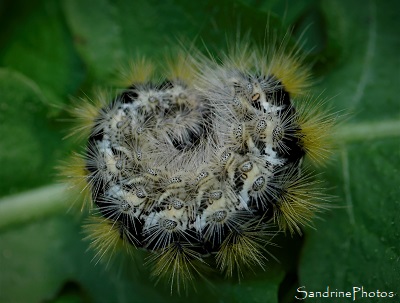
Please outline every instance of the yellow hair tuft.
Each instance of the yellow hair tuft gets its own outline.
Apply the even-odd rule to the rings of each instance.
[[[166,56],[165,61],[162,68],[167,79],[174,81],[182,81],[188,85],[191,86],[193,82],[194,78],[195,66],[192,59],[189,54],[185,54],[183,51],[179,51],[176,56]]]
[[[91,189],[87,181],[88,172],[85,166],[85,162],[84,157],[75,152],[68,160],[62,163],[58,168],[61,179],[69,185],[68,189],[70,194],[77,197],[72,204],[72,206],[75,206],[75,202],[80,199],[81,201],[80,211],[86,209],[88,210],[92,208],[93,204],[91,197]]]
[[[165,248],[160,250],[150,257],[147,263],[153,263],[152,272],[152,276],[157,278],[157,284],[161,278],[166,278],[170,284],[171,293],[173,292],[174,286],[179,294],[183,290],[187,291],[189,284],[194,286],[194,280],[195,276],[201,276],[199,269],[200,265],[205,264],[199,253],[195,252],[191,246],[177,242],[174,242]]]
[[[133,84],[140,84],[147,83],[153,80],[155,68],[154,64],[148,60],[143,57],[138,59],[129,61],[128,65],[121,65],[117,70],[116,75],[116,79],[113,83],[118,87],[126,88],[131,86]]]
[[[72,104],[72,108],[68,110],[70,114],[74,117],[74,121],[75,125],[71,130],[70,134],[65,137],[75,136],[80,139],[87,138],[92,130],[95,120],[99,115],[102,108],[106,107],[109,103],[111,99],[111,95],[103,90],[97,89],[94,94],[96,96],[92,99],[88,97],[73,99]]]
[[[302,94],[309,86],[308,79],[309,75],[308,70],[299,64],[295,58],[287,57],[283,55],[279,56],[275,56],[272,60],[270,64],[270,68],[271,72],[276,78],[280,80],[287,91],[294,96]]]
[[[281,230],[285,231],[289,230],[292,235],[295,231],[301,234],[301,226],[310,226],[311,220],[316,213],[330,207],[327,203],[328,199],[328,195],[324,193],[324,189],[320,186],[321,182],[317,180],[313,180],[311,172],[303,171],[300,175],[296,169],[292,169],[291,171],[286,172],[282,180],[283,185],[281,193],[275,207],[274,216],[274,220],[278,225]]]
[[[296,102],[297,122],[300,127],[300,129],[297,134],[306,153],[313,163],[320,165],[325,163],[329,158],[333,150],[333,137],[338,118],[336,113],[324,109],[324,101],[315,101],[308,97],[308,98]]]
[[[91,240],[90,248],[94,250],[96,253],[93,259],[97,262],[107,260],[107,265],[115,254],[123,249],[130,253],[132,253],[133,246],[129,244],[130,242],[129,232],[125,228],[120,222],[114,222],[108,219],[96,216],[90,216],[83,227],[86,234],[85,240]]]
[[[224,272],[227,277],[232,277],[235,272],[237,272],[239,280],[243,275],[243,268],[250,268],[254,265],[257,265],[264,269],[265,261],[268,261],[265,255],[266,251],[265,244],[272,244],[267,240],[267,236],[271,236],[272,234],[266,231],[266,225],[257,220],[251,220],[231,230],[223,242],[216,256],[216,259],[219,269]]]

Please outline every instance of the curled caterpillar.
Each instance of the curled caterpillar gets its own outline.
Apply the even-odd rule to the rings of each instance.
[[[153,66],[143,61],[133,68],[128,78],[127,88],[121,91],[113,99],[101,94],[95,102],[87,102],[78,108],[76,116],[85,123],[75,131],[86,133],[88,138],[84,154],[74,157],[75,168],[69,168],[65,174],[75,176],[73,183],[88,195],[93,209],[93,218],[87,227],[93,246],[101,256],[114,249],[121,243],[127,247],[143,248],[152,252],[149,261],[156,277],[167,276],[178,290],[207,264],[208,258],[214,258],[219,270],[230,276],[248,266],[264,266],[267,254],[266,248],[276,231],[301,232],[301,226],[310,223],[314,214],[326,206],[326,200],[312,174],[302,163],[305,156],[318,165],[329,155],[329,133],[335,121],[334,115],[324,112],[318,100],[302,95],[303,90],[308,87],[309,70],[301,65],[302,57],[295,52],[282,49],[270,49],[264,52],[239,43],[230,55],[223,56],[220,63],[201,55],[180,55],[170,67],[162,81],[153,81]]]

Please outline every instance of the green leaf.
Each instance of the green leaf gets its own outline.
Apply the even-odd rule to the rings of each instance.
[[[34,81],[15,71],[6,69],[0,69],[0,135],[1,139],[0,158],[0,195],[10,194],[33,187],[49,183],[54,177],[54,163],[60,156],[61,136],[60,129],[48,118],[48,106],[45,101],[44,93]]]
[[[44,100],[52,114],[58,113],[62,104],[68,100],[68,94],[75,93],[82,82],[85,74],[82,64],[73,47],[73,41],[64,21],[58,1],[35,1],[33,4],[20,0],[6,3],[2,15],[1,24],[9,31],[4,31],[2,35],[6,43],[0,52],[0,65],[16,70],[34,80],[43,92]]]
[[[166,51],[180,47],[181,40],[191,43],[195,43],[200,47],[204,46],[202,41],[207,41],[207,47],[226,48],[226,39],[235,37],[237,31],[243,34],[252,29],[252,34],[262,40],[268,19],[271,24],[278,23],[276,19],[243,4],[239,1],[232,1],[224,0],[217,3],[208,0],[196,2],[177,0],[158,1],[154,0],[149,1],[143,0],[135,1],[123,0],[113,1],[105,0],[97,1],[94,7],[92,1],[86,0],[80,1],[72,0],[63,2],[68,23],[74,36],[74,42],[88,68],[93,81],[110,84],[110,78],[120,66],[139,56],[144,56],[161,61]]]
[[[2,245],[2,253],[0,257],[0,263],[2,270],[0,277],[1,292],[0,297],[1,302],[15,302],[32,303],[52,299],[64,284],[73,282],[81,286],[82,291],[77,296],[90,302],[132,302],[132,298],[146,298],[151,302],[161,302],[163,297],[153,291],[150,284],[145,284],[136,277],[132,281],[132,275],[124,280],[116,270],[105,271],[103,267],[92,262],[93,254],[87,253],[87,243],[81,241],[81,222],[74,216],[64,214],[35,222],[4,232],[0,236],[0,241]]]
[[[335,39],[337,45],[342,45],[340,64],[324,78],[323,85],[329,88],[329,93],[339,94],[333,100],[339,108],[347,108],[354,113],[347,126],[343,124],[342,137],[347,140],[339,144],[335,164],[330,166],[326,176],[329,184],[335,187],[333,193],[338,197],[336,202],[339,207],[324,215],[324,220],[316,222],[316,230],[308,230],[299,270],[300,281],[298,286],[305,286],[308,291],[325,291],[328,285],[333,290],[352,291],[354,287],[364,287],[364,291],[373,292],[377,290],[398,293],[394,299],[372,298],[363,300],[373,302],[398,302],[400,278],[400,227],[398,223],[400,204],[399,178],[400,151],[400,108],[398,100],[399,71],[400,63],[398,52],[400,40],[396,32],[398,3],[394,1],[379,2],[375,1],[325,1],[323,8],[331,33],[331,39]],[[341,299],[333,299],[336,302],[348,302],[350,299]],[[325,302],[329,299],[321,299],[314,302]]]

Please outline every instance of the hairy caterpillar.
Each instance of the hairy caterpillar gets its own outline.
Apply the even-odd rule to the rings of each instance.
[[[305,156],[318,165],[330,154],[329,135],[336,116],[322,110],[321,102],[303,93],[309,86],[309,69],[302,64],[303,57],[296,51],[284,46],[262,50],[247,42],[238,44],[218,62],[198,53],[192,56],[181,54],[167,66],[162,80],[154,81],[156,68],[144,59],[132,65],[125,75],[125,88],[112,98],[101,92],[93,102],[85,101],[74,110],[76,118],[82,122],[73,133],[88,137],[83,155],[76,155],[64,174],[72,179],[72,185],[85,194],[93,216],[86,228],[99,257],[112,252],[118,247],[141,248],[151,251],[149,262],[156,277],[166,276],[178,290],[209,264],[207,260],[213,257],[219,270],[230,277],[236,272],[240,275],[244,266],[264,266],[267,253],[266,248],[276,231],[301,232],[301,225],[309,224],[314,214],[326,206],[326,197],[320,190],[310,171],[302,165]]]

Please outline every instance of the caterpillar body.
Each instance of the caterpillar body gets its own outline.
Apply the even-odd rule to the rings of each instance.
[[[94,102],[85,102],[76,109],[76,117],[84,122],[75,132],[86,132],[88,138],[85,153],[74,158],[75,168],[67,168],[65,175],[73,177],[73,185],[87,194],[92,202],[93,218],[86,227],[95,249],[100,257],[116,248],[121,243],[126,247],[150,250],[154,276],[167,276],[179,290],[199,272],[199,266],[207,266],[207,258],[215,258],[219,270],[230,276],[248,266],[264,266],[266,259],[266,248],[276,231],[301,232],[301,225],[309,224],[314,214],[326,206],[326,198],[314,180],[311,172],[302,164],[305,157],[318,164],[329,155],[329,134],[335,120],[333,115],[323,111],[320,102],[301,94],[309,85],[309,70],[301,65],[302,57],[296,52],[279,48],[262,51],[240,43],[232,53],[218,62],[201,55],[180,55],[166,72],[163,81],[152,81],[154,66],[141,60],[130,72],[126,88],[110,99],[103,94]]]

